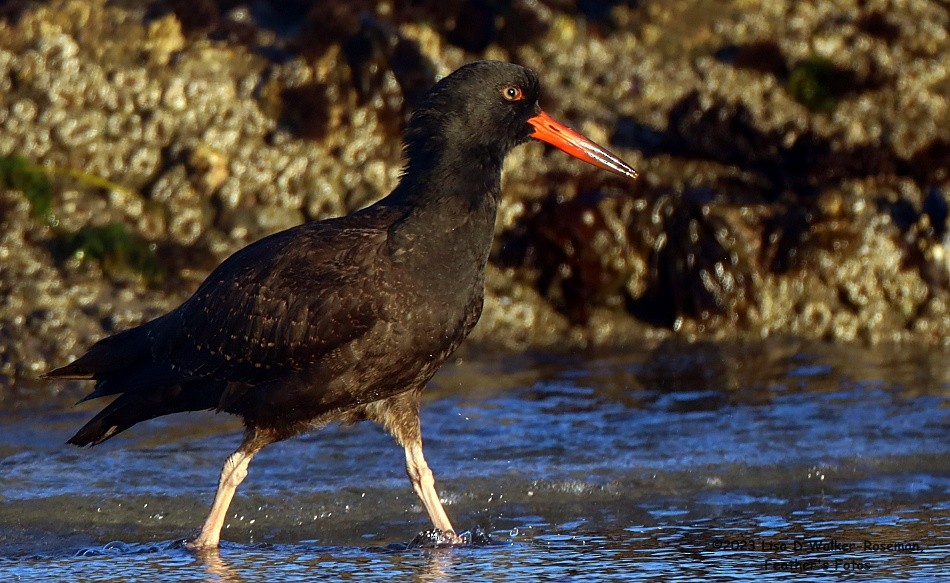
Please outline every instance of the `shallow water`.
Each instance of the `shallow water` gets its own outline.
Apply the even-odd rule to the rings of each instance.
[[[269,447],[256,458],[234,503],[219,557],[196,557],[178,543],[201,523],[214,490],[221,462],[239,442],[239,425],[234,419],[209,413],[173,416],[146,423],[96,449],[82,450],[61,445],[99,405],[72,406],[84,388],[70,384],[56,397],[43,385],[15,387],[0,408],[0,581],[270,581],[306,579],[530,581],[543,580],[745,581],[752,580],[938,580],[946,574],[950,543],[950,372],[947,351],[901,347],[869,349],[773,341],[752,345],[665,345],[653,351],[576,354],[492,354],[470,349],[436,378],[422,410],[426,451],[449,515],[460,530],[484,528],[493,542],[446,549],[419,548],[406,545],[429,524],[404,474],[402,453],[386,434],[371,424],[332,428]]]

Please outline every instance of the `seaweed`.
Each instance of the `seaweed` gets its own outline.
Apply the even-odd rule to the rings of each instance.
[[[886,14],[878,10],[874,10],[858,19],[856,23],[858,29],[871,36],[882,40],[889,44],[894,44],[899,38],[901,34],[901,30],[899,26],[891,21]]]
[[[99,263],[105,272],[112,274],[124,271],[132,271],[142,276],[146,283],[156,283],[164,278],[164,271],[155,252],[156,246],[137,235],[130,233],[124,224],[115,221],[102,225],[87,225],[74,232],[61,232],[57,234],[54,245],[55,253],[60,261],[73,257],[83,260],[93,260]]]
[[[331,101],[327,94],[327,86],[318,82],[312,82],[296,87],[282,89],[279,104],[281,109],[279,121],[292,130],[296,136],[313,140],[320,140],[326,137],[330,124],[330,111]]]
[[[625,285],[634,274],[628,258],[631,254],[627,241],[624,208],[634,203],[629,184],[612,176],[605,178],[589,172],[578,179],[578,191],[569,198],[553,191],[529,204],[524,214],[510,228],[500,235],[492,260],[496,265],[518,268],[528,267],[532,274],[530,284],[573,324],[588,324],[593,308],[620,304],[624,301]],[[562,183],[571,180],[571,176],[563,172],[556,172],[542,178],[545,183]]]
[[[165,273],[156,253],[156,246],[137,235],[130,233],[125,225],[115,222],[97,226],[87,225],[76,231],[70,231],[62,228],[53,211],[54,193],[50,175],[62,175],[69,176],[88,186],[116,191],[128,196],[139,196],[133,191],[103,178],[77,169],[38,165],[19,155],[0,156],[0,188],[7,189],[20,192],[30,204],[31,214],[53,229],[53,245],[54,253],[60,261],[73,257],[98,262],[107,273],[130,272],[140,275],[146,283],[151,285],[164,279]]]
[[[734,226],[723,217],[711,212],[711,205],[718,196],[714,190],[703,188],[689,188],[680,193],[661,196],[654,203],[652,214],[662,230],[650,255],[650,267],[648,288],[642,296],[628,299],[627,310],[643,321],[677,329],[683,317],[704,321],[714,317],[741,313],[739,307],[747,305],[752,297],[752,267],[735,246]]]
[[[786,57],[777,43],[773,40],[766,40],[762,41],[755,41],[745,45],[730,45],[717,50],[714,56],[718,61],[730,64],[735,68],[771,74],[780,79],[786,78],[789,71]]]
[[[842,98],[868,90],[873,90],[893,81],[874,60],[869,64],[869,70],[863,73],[837,65],[829,58],[819,55],[811,55],[790,66],[780,46],[774,40],[759,40],[743,45],[730,44],[719,49],[713,55],[718,61],[731,65],[735,68],[771,75],[781,82],[790,96],[813,113],[827,114],[833,111]],[[887,21],[878,15],[861,20],[872,32],[887,36],[894,33]]]
[[[21,192],[29,203],[33,216],[49,223],[53,221],[52,209],[53,193],[51,182],[41,167],[33,164],[23,157],[18,155],[0,156],[0,187]]]
[[[812,56],[794,65],[789,74],[786,85],[786,89],[793,99],[803,105],[811,111],[826,113],[831,112],[837,104],[840,97],[837,85],[843,71],[835,66],[829,59],[818,56]]]
[[[404,36],[397,27],[386,21],[365,14],[361,17],[359,31],[344,42],[343,47],[360,103],[368,103],[377,88],[382,86],[381,78],[387,71],[393,74],[403,94],[404,109],[410,110],[421,101],[437,78],[435,65],[422,51],[417,42]]]

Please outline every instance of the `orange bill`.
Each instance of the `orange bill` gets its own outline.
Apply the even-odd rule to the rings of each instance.
[[[595,166],[635,180],[639,176],[635,170],[615,155],[577,132],[555,120],[542,111],[527,121],[536,129],[530,136],[538,140],[546,142],[572,156]]]

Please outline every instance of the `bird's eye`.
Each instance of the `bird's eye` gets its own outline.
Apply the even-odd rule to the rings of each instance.
[[[501,89],[500,92],[504,98],[509,101],[517,101],[521,100],[525,97],[521,88],[515,85],[510,85]]]

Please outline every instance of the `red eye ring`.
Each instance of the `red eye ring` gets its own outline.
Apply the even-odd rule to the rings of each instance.
[[[511,101],[519,101],[525,97],[521,88],[515,85],[510,85],[502,88],[500,92],[504,99]]]

